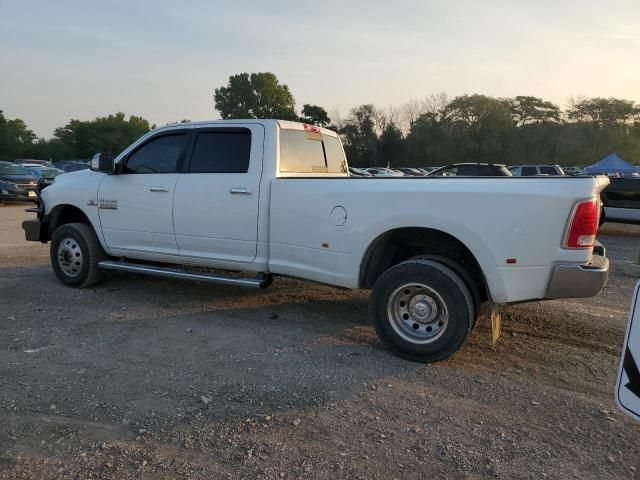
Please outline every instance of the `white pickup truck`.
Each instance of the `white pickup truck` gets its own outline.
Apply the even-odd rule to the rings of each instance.
[[[370,316],[383,343],[405,358],[428,362],[447,358],[460,348],[475,323],[482,302],[501,304],[567,297],[596,296],[608,278],[608,264],[603,247],[595,241],[600,212],[599,193],[609,183],[605,177],[394,177],[380,178],[350,177],[341,143],[335,132],[314,126],[275,120],[232,120],[173,125],[150,131],[115,158],[98,153],[90,170],[59,175],[51,185],[38,189],[38,218],[23,222],[27,240],[49,242],[53,269],[61,282],[74,287],[87,287],[101,280],[106,269],[258,288],[268,287],[274,275],[284,275],[351,289],[371,289]]]

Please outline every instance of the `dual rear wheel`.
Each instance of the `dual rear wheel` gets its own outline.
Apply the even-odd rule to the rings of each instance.
[[[415,257],[392,267],[381,275],[374,286],[370,301],[370,314],[379,337],[383,344],[400,356],[414,361],[433,362],[446,359],[452,355],[461,347],[474,324],[477,313],[476,301],[470,286],[454,268],[433,259]]]

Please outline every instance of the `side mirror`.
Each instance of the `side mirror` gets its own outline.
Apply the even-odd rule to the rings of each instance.
[[[91,164],[91,170],[106,173],[110,175],[115,173],[114,155],[110,153],[97,153],[92,157]]]

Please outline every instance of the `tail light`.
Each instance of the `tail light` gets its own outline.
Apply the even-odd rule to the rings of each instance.
[[[565,244],[566,248],[590,248],[594,246],[599,223],[599,201],[595,198],[586,201],[580,202],[574,209],[569,228],[566,235]]]

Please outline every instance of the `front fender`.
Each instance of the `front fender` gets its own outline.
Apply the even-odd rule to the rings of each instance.
[[[53,228],[58,224],[60,215],[69,207],[79,210],[86,218],[94,230],[103,249],[108,252],[100,224],[97,197],[99,185],[106,174],[89,170],[83,170],[59,175],[53,184],[42,190],[40,194],[43,205],[43,216],[47,218]]]

